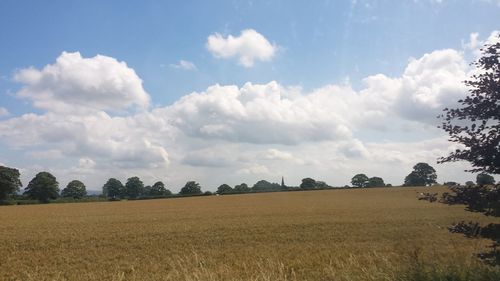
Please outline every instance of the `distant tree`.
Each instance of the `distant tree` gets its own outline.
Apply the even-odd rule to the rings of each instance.
[[[435,169],[426,163],[418,163],[413,167],[413,171],[405,178],[404,186],[425,186],[430,185],[436,182],[437,177]]]
[[[494,177],[488,174],[485,173],[481,173],[477,175],[476,179],[476,183],[479,185],[491,185],[495,184],[495,181]]]
[[[9,198],[9,196],[16,194],[19,191],[22,184],[20,180],[20,174],[18,170],[14,168],[4,167],[6,166],[0,166],[0,200],[5,200]]]
[[[180,194],[183,195],[189,195],[202,194],[201,188],[199,184],[197,182],[193,181],[188,181],[185,185],[180,191]]]
[[[366,187],[368,184],[369,178],[364,174],[356,174],[351,180],[351,184],[355,187],[361,188],[362,187]]]
[[[500,35],[497,35],[495,42],[484,46],[481,50],[481,56],[477,61],[473,63],[477,70],[465,84],[469,90],[469,95],[463,99],[458,101],[462,107],[454,109],[444,108],[444,114],[438,117],[444,119],[441,127],[448,133],[450,142],[459,143],[461,147],[450,153],[447,157],[443,157],[438,160],[438,163],[464,160],[469,162],[473,168],[469,172],[482,172],[494,174],[500,174],[500,63]]]
[[[473,181],[466,181],[465,184],[465,186],[469,187],[473,187],[475,185]]]
[[[379,177],[372,177],[368,179],[367,187],[382,187],[386,186],[383,179]]]
[[[316,181],[315,188],[322,189],[326,189],[331,187],[325,182],[323,181]]]
[[[219,186],[216,193],[219,194],[226,194],[233,193],[233,188],[230,187],[230,186],[226,184],[223,184]]]
[[[140,192],[139,196],[146,197],[152,196],[152,186],[148,185],[146,186],[144,186],[140,191]]]
[[[300,186],[301,189],[308,190],[315,189],[316,187],[316,181],[314,179],[310,178],[304,178],[301,183]]]
[[[160,181],[156,181],[158,182],[154,183],[150,190],[150,195],[153,196],[160,196],[169,195],[167,194],[167,190],[165,187],[164,183]]]
[[[265,180],[260,180],[253,185],[252,190],[257,191],[276,191],[281,190],[281,185],[277,183],[271,183]]]
[[[239,193],[247,193],[251,191],[251,190],[246,183],[241,183],[240,185],[236,185],[233,190],[234,192]]]
[[[145,189],[144,188],[144,186],[143,182],[138,178],[140,177],[132,177],[128,179],[125,185],[125,187],[126,195],[130,198],[136,198],[141,194],[141,190]]]
[[[48,172],[40,172],[30,181],[24,192],[24,195],[31,199],[36,199],[40,201],[45,203],[49,201],[50,199],[54,199],[58,198],[59,194],[58,195],[59,190],[58,183],[56,179],[53,175]]]
[[[86,188],[84,184],[81,181],[77,180],[73,180],[67,184],[66,188],[64,188],[61,192],[61,197],[67,197],[71,198],[78,199],[85,197],[87,194]]]
[[[114,178],[110,178],[105,184],[103,187],[103,194],[107,197],[113,199],[123,198],[123,197],[125,193],[125,188],[122,183],[118,180]]]
[[[392,184],[388,183],[387,185],[386,183],[386,187],[393,187]]]

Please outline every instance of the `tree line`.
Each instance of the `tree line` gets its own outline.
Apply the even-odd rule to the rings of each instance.
[[[180,190],[178,194],[173,194],[160,180],[151,185],[145,185],[138,176],[128,178],[124,184],[119,180],[115,178],[108,179],[102,188],[102,197],[110,200],[133,199],[146,199],[185,196],[206,195],[213,195],[210,191],[203,192],[199,183],[189,180]],[[51,173],[43,171],[39,173],[32,179],[24,190],[20,199],[28,199],[46,202],[60,198],[68,198],[77,200],[87,197],[87,192],[85,184],[78,180],[71,180],[64,189],[60,190],[58,181]],[[257,181],[252,187],[243,182],[233,187],[227,184],[220,185],[214,194],[221,195],[266,192],[313,190],[337,188],[329,185],[323,181],[316,180],[310,177],[302,179],[300,186],[286,186],[282,178],[281,184],[262,180]],[[14,168],[0,166],[0,201],[4,201],[14,196],[18,197],[22,185],[19,171]],[[435,169],[427,163],[418,163],[413,167],[413,171],[405,177],[403,186],[427,186],[436,184],[437,175]],[[382,178],[376,176],[370,177],[361,173],[355,175],[351,180],[352,187],[357,188],[386,187],[393,186],[390,184],[386,184]],[[490,175],[481,172],[476,179],[478,185],[494,184],[494,178]],[[454,185],[456,182],[448,182],[447,185]],[[466,185],[474,184],[467,181]],[[347,189],[351,186],[343,186]]]

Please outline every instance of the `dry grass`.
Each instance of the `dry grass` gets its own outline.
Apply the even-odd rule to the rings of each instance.
[[[421,188],[392,188],[386,189],[314,191],[184,198],[177,199],[69,204],[58,204],[0,207],[0,280],[412,280],[408,272],[431,270],[446,270],[450,264],[467,275],[468,267],[488,270],[471,258],[473,253],[483,249],[486,241],[468,239],[449,233],[445,228],[453,222],[464,219],[484,220],[483,215],[466,212],[459,206],[449,206],[416,200],[416,194]]]

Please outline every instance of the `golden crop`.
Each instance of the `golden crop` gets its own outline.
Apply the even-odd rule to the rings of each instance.
[[[446,228],[453,222],[465,219],[484,221],[485,216],[464,211],[463,206],[452,206],[416,200],[416,194],[424,188],[378,188],[358,190],[335,190],[255,194],[133,201],[13,206],[0,207],[0,280],[400,280],[402,272],[413,266],[454,265],[462,270],[468,266],[479,266],[471,255],[483,249],[487,241],[465,238],[458,234],[450,234]],[[444,191],[434,187],[435,191]]]

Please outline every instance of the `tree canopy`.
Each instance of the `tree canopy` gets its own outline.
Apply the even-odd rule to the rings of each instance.
[[[143,191],[144,187],[144,186],[143,182],[138,178],[140,177],[132,177],[127,179],[127,181],[125,185],[125,189],[126,195],[130,198],[136,198],[140,196]]]
[[[6,166],[0,166],[0,200],[4,200],[8,198],[12,195],[19,191],[22,184],[20,180],[20,174],[18,170],[14,168],[4,167]]]
[[[462,107],[453,109],[445,108],[443,114],[438,117],[444,119],[441,127],[448,133],[450,142],[460,143],[463,148],[459,148],[447,156],[439,159],[439,163],[453,161],[465,160],[469,162],[472,166],[471,172],[483,172],[495,174],[500,174],[500,52],[500,35],[498,35],[498,39],[496,43],[485,45],[482,51],[481,57],[473,64],[476,68],[476,74],[472,75],[470,79],[465,82],[469,89],[469,95],[463,99],[458,101]]]
[[[367,187],[382,187],[386,186],[383,179],[379,177],[372,177],[368,179]]]
[[[235,192],[239,193],[243,193],[250,192],[251,190],[246,183],[242,183],[240,184],[235,186],[233,190]]]
[[[61,192],[61,197],[66,197],[78,199],[82,198],[87,195],[85,184],[78,180],[73,180],[67,184],[66,188],[64,188]]]
[[[351,184],[355,187],[366,187],[368,184],[369,178],[364,174],[356,174],[351,180]]]
[[[476,179],[476,183],[479,185],[491,185],[495,184],[495,181],[494,177],[488,174],[485,173],[481,173],[477,175]]]
[[[114,178],[110,178],[104,185],[103,188],[103,193],[106,197],[114,199],[120,198],[124,196],[124,189],[125,189],[122,183],[118,180]]]
[[[437,175],[435,169],[427,163],[418,163],[413,167],[413,171],[405,178],[404,185],[407,186],[426,186],[431,184],[436,183]]]
[[[40,172],[31,180],[26,188],[24,193],[27,197],[32,199],[36,199],[42,202],[47,202],[51,199],[55,199],[59,196],[58,192],[59,192],[58,182],[54,176],[48,172]]]
[[[200,183],[198,183],[194,181],[188,181],[185,185],[180,191],[179,193],[183,195],[189,195],[202,194],[201,188],[199,184]]]
[[[315,180],[311,178],[304,178],[301,183],[300,186],[301,189],[309,190],[311,189],[315,189],[316,187],[316,180]]]
[[[232,187],[226,184],[223,184],[219,186],[216,193],[219,194],[226,194],[231,193],[233,192],[233,188],[230,188]]]

